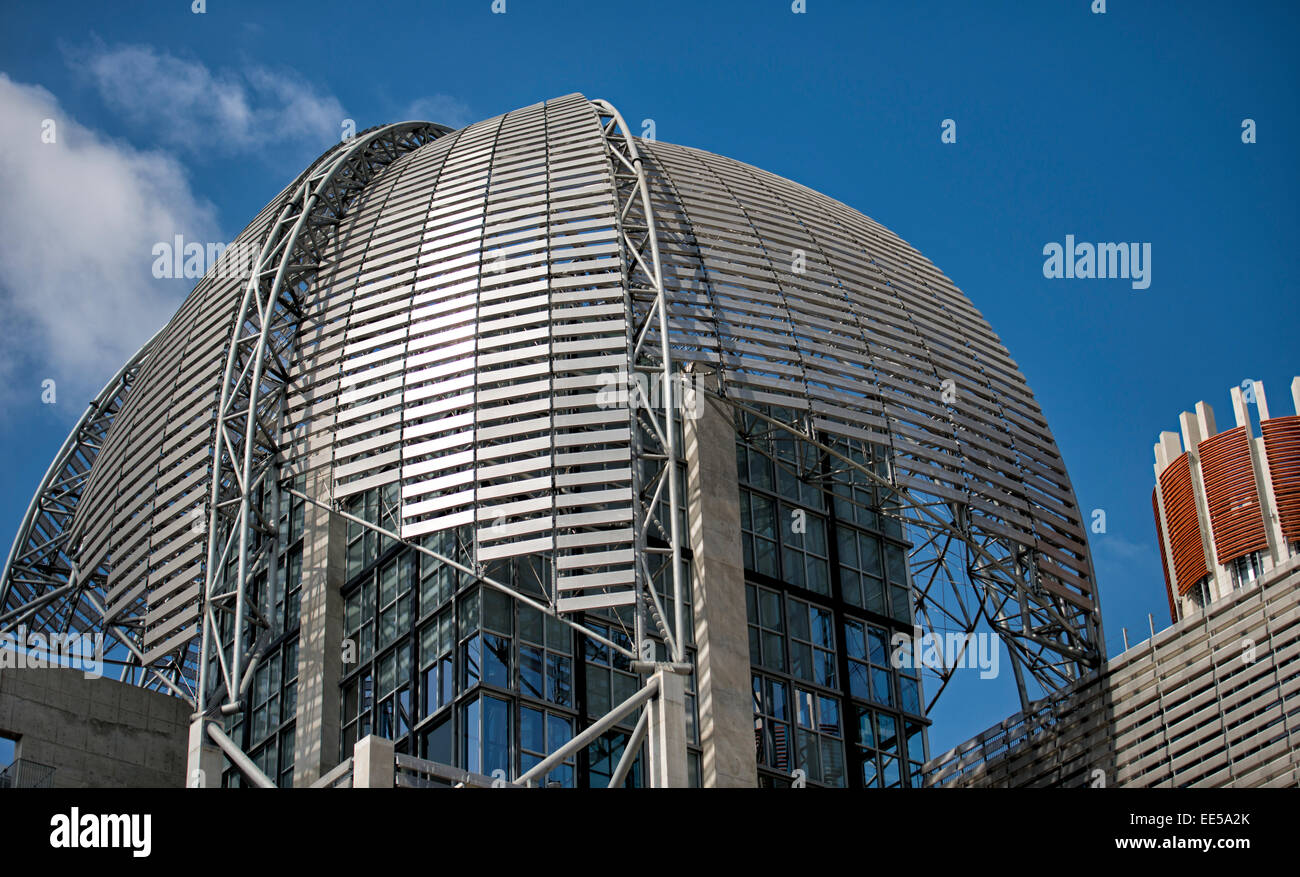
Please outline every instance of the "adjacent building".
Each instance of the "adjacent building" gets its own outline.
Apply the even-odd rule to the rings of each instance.
[[[1290,386],[1295,415],[1271,417],[1263,383],[1253,380],[1231,389],[1234,426],[1218,431],[1213,409],[1203,401],[1180,417],[1181,433],[1163,431],[1154,449],[1156,482],[1152,500],[1172,620],[1176,621],[1248,585],[1300,553],[1300,376]]]
[[[1098,670],[926,764],[926,785],[946,787],[1300,787],[1300,416],[1271,417],[1262,383],[1249,381],[1231,390],[1235,426],[1219,432],[1211,407],[1202,401],[1181,416],[1181,434],[1163,432],[1157,445],[1153,504],[1173,625],[1130,647]],[[1293,400],[1300,415],[1300,379],[1291,382]]]

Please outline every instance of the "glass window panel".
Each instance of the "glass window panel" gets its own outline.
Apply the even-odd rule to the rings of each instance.
[[[837,528],[837,538],[840,560],[843,565],[859,569],[858,542],[856,532],[849,528],[841,526]]]
[[[898,744],[897,735],[897,720],[891,715],[884,713],[877,713],[877,719],[879,730],[879,741],[878,748],[887,753],[896,753]]]
[[[800,678],[810,681],[814,680],[813,653],[809,645],[795,641],[790,644],[791,673]]]
[[[820,594],[830,596],[829,567],[824,559],[809,557],[807,561],[806,572],[806,587],[810,590]]]
[[[923,726],[915,722],[906,722],[907,734],[907,755],[912,762],[924,762],[924,741]]]
[[[465,595],[460,602],[460,629],[462,637],[466,636],[479,625],[479,591],[475,590]]]
[[[800,728],[797,732],[798,750],[797,755],[798,765],[806,770],[810,781],[821,782],[822,778],[820,751],[817,735]]]
[[[856,570],[841,566],[840,571],[842,596],[845,602],[858,607],[863,607],[864,603],[861,584],[861,578]]]
[[[571,628],[563,622],[556,618],[547,615],[545,619],[546,637],[546,644],[548,648],[567,654],[572,654],[572,645],[573,633]]]
[[[617,705],[625,701],[636,693],[640,686],[638,677],[616,672],[613,676],[613,689],[611,699],[612,705]]]
[[[812,637],[812,642],[819,647],[827,649],[834,649],[833,621],[831,611],[814,607],[810,607],[810,617]]]
[[[539,700],[544,698],[543,676],[544,654],[542,649],[529,646],[521,645],[519,649],[520,671],[520,689],[522,694]]]
[[[886,788],[894,788],[901,786],[900,765],[898,759],[888,756],[882,756],[882,773],[884,784]]]
[[[767,680],[767,714],[784,721],[788,721],[788,689],[785,683],[773,680]]]
[[[844,787],[846,778],[843,747],[843,742],[822,736],[820,740],[822,769],[822,780],[826,785],[834,787]]]
[[[909,588],[898,586],[891,586],[892,615],[896,620],[907,622],[911,616],[910,597]]]
[[[900,699],[900,706],[905,711],[915,713],[921,713],[920,698],[918,680],[900,673],[899,677]]]
[[[867,660],[865,629],[861,623],[848,619],[845,624],[845,649],[848,657],[861,660]]]
[[[593,715],[602,715],[610,710],[610,688],[609,669],[591,665],[586,668],[587,678],[587,692],[588,714]]]
[[[569,742],[572,738],[572,724],[570,719],[552,714],[548,714],[546,718],[547,730],[547,752],[554,752]]]
[[[544,633],[543,614],[538,610],[526,605],[520,604],[519,609],[519,616],[520,638],[525,641],[541,645],[544,644]]]
[[[789,600],[789,616],[790,634],[797,639],[810,641],[809,612],[809,605],[800,601]]]
[[[888,640],[884,629],[873,626],[868,626],[868,637],[870,649],[870,660],[874,663],[882,665],[889,665],[889,653]]]
[[[800,727],[807,729],[814,729],[816,724],[815,711],[815,701],[812,693],[798,688],[796,692],[797,706],[797,720]]]
[[[862,766],[863,780],[863,784],[865,788],[878,788],[880,785],[880,775],[875,755],[871,753],[865,753]]]
[[[783,639],[780,635],[763,631],[762,636],[763,644],[763,665],[774,670],[785,671],[785,664],[783,644]]]
[[[423,748],[423,757],[429,760],[445,764],[453,764],[452,750],[453,738],[451,721],[445,720],[424,733]]]
[[[866,573],[878,577],[883,576],[880,555],[881,551],[880,541],[877,537],[862,533],[858,533],[858,541],[861,564],[859,568]]]
[[[479,683],[480,664],[481,638],[476,634],[466,642],[461,651],[462,667],[462,689],[467,689]]]
[[[815,681],[819,684],[828,687],[835,687],[835,662],[834,653],[815,649],[814,658]]]
[[[571,658],[547,653],[547,700],[560,705],[567,706],[572,704]]]
[[[754,568],[756,572],[774,578],[779,576],[776,542],[764,539],[755,539],[755,547]]]
[[[494,770],[503,770],[509,776],[510,762],[510,711],[509,702],[491,697],[484,697],[483,720],[483,758],[484,772],[491,776]]]
[[[487,589],[482,592],[483,610],[483,627],[507,635],[513,633],[512,612],[512,599],[503,593],[494,589]]]
[[[449,704],[455,696],[454,675],[454,663],[450,655],[440,659],[439,668],[439,678],[441,686],[441,695],[439,706]]]
[[[510,685],[509,665],[510,651],[510,639],[490,634],[483,634],[483,681],[488,684],[508,689]]]
[[[872,711],[866,708],[858,707],[858,742],[864,747],[876,748],[876,737]]]
[[[869,700],[870,696],[867,665],[853,661],[849,661],[849,674],[850,692],[853,697]]]
[[[906,555],[903,549],[891,543],[885,543],[885,553],[888,566],[888,572],[890,581],[895,584],[906,585],[907,581]]]
[[[541,711],[527,707],[520,707],[520,723],[521,747],[526,750],[544,755],[547,754],[545,735],[544,716]]]
[[[894,703],[890,672],[885,669],[873,667],[871,672],[874,700],[886,706],[893,706]]]
[[[480,701],[476,699],[466,704],[462,709],[462,763],[467,771],[482,773],[480,715]]]

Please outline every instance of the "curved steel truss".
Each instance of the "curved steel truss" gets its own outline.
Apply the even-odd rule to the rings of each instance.
[[[633,450],[635,595],[611,594],[602,605],[633,602],[638,606],[636,640],[644,641],[644,618],[648,614],[667,642],[674,661],[683,661],[684,589],[681,564],[680,499],[677,472],[677,407],[682,392],[677,383],[670,349],[667,305],[653,205],[647,187],[645,168],[635,139],[617,109],[604,100],[593,100],[607,149],[613,165],[629,333],[629,363],[627,397],[632,413]],[[655,577],[663,573],[665,565],[674,600],[673,619],[666,619],[654,586]],[[563,611],[575,602],[560,599],[558,608]],[[577,608],[592,608],[579,599]]]
[[[778,455],[769,455],[775,464],[801,479],[815,484],[829,496],[844,502],[833,486],[847,473],[882,490],[881,512],[899,522],[912,546],[909,562],[915,623],[923,635],[937,637],[940,645],[960,643],[958,650],[923,668],[939,682],[929,696],[928,713],[962,664],[974,659],[966,650],[975,648],[969,637],[981,631],[981,623],[1000,638],[1009,653],[1022,705],[1067,686],[1098,666],[1105,657],[1099,610],[1057,581],[1038,564],[1036,551],[995,531],[996,523],[959,501],[928,495],[918,487],[901,485],[893,475],[899,462],[885,454],[886,475],[861,460],[873,460],[871,446],[861,441],[839,439],[811,429],[805,421],[783,421],[723,393],[708,393],[746,415],[756,425],[741,439],[794,438],[826,462],[820,468],[796,467]]]
[[[258,255],[238,309],[228,347],[215,435],[209,513],[208,548],[202,609],[199,708],[205,710],[213,688],[209,673],[209,657],[214,655],[229,709],[238,708],[240,685],[248,659],[245,642],[250,616],[246,588],[252,570],[274,553],[274,514],[266,516],[259,498],[278,489],[274,472],[279,460],[279,431],[298,327],[304,313],[302,298],[320,269],[332,232],[371,180],[396,159],[451,130],[425,122],[409,122],[386,126],[358,136],[319,164],[301,180],[280,211]]]
[[[107,569],[79,569],[74,545],[70,544],[70,527],[98,455],[139,374],[153,352],[157,334],[116,373],[91,402],[70,433],[40,483],[26,511],[0,577],[0,634],[22,627],[41,634],[104,633],[106,661],[121,666],[123,674],[141,673],[141,685],[165,688],[187,699],[191,699],[183,687],[183,668],[175,661],[146,666],[141,647],[140,618],[121,613],[106,625],[104,607]]]

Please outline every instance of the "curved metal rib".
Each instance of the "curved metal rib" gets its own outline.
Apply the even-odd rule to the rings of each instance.
[[[67,550],[68,531],[86,483],[109,430],[162,330],[158,331],[121,368],[90,403],[70,433],[39,484],[26,511],[0,575],[0,631],[6,630],[34,616],[46,616],[36,626],[49,622],[58,610],[42,608],[59,596],[76,593],[63,602],[68,618],[80,610],[81,589],[93,586],[91,575],[78,576],[74,562]],[[83,621],[96,620],[82,612]]]
[[[210,499],[207,561],[203,594],[199,697],[199,710],[206,709],[209,657],[215,649],[224,685],[233,706],[237,701],[245,663],[246,584],[256,564],[274,541],[275,532],[252,502],[277,460],[279,449],[278,423],[290,378],[291,358],[304,305],[300,297],[315,277],[333,229],[374,176],[398,158],[452,130],[426,122],[406,122],[382,127],[359,137],[302,178],[273,223],[254,266],[236,314],[228,349],[216,426]],[[215,633],[220,611],[233,616],[233,640],[227,647]],[[234,582],[227,581],[228,563],[234,559]],[[254,527],[266,537],[249,544]]]
[[[645,169],[635,138],[618,110],[605,100],[592,100],[614,168],[615,189],[620,200],[618,221],[622,240],[631,334],[629,396],[633,409],[633,434],[659,446],[648,452],[641,438],[634,438],[634,476],[639,500],[635,512],[637,631],[638,649],[643,638],[641,605],[645,603],[656,614],[660,614],[648,563],[647,537],[656,526],[667,541],[674,600],[674,615],[668,640],[674,662],[684,661],[684,584],[681,565],[680,498],[678,494],[675,404],[679,398],[672,363],[667,305],[654,211],[648,188]],[[661,381],[660,392],[647,395],[643,384],[635,379],[640,372],[658,376]],[[659,499],[667,483],[669,522],[659,520]],[[656,471],[648,477],[642,473],[642,461],[654,462]],[[658,330],[658,350],[649,344],[651,328]],[[643,431],[636,428],[638,422],[648,427]]]

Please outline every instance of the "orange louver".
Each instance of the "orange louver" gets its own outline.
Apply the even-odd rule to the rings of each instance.
[[[1300,415],[1274,418],[1260,422],[1281,528],[1287,542],[1300,541]]]
[[[1169,527],[1175,577],[1180,595],[1187,593],[1195,583],[1208,574],[1208,570],[1192,485],[1188,453],[1183,453],[1160,474],[1159,481]]]
[[[1158,542],[1164,575],[1169,606],[1171,622],[1176,623],[1177,619],[1176,609],[1170,577],[1164,539],[1164,533],[1161,524],[1156,491],[1153,487],[1152,496],[1153,514],[1155,521]]]
[[[1203,441],[1199,446],[1200,463],[1218,563],[1225,564],[1251,552],[1267,548],[1267,538],[1250,454],[1250,438],[1245,425],[1224,432]]]

